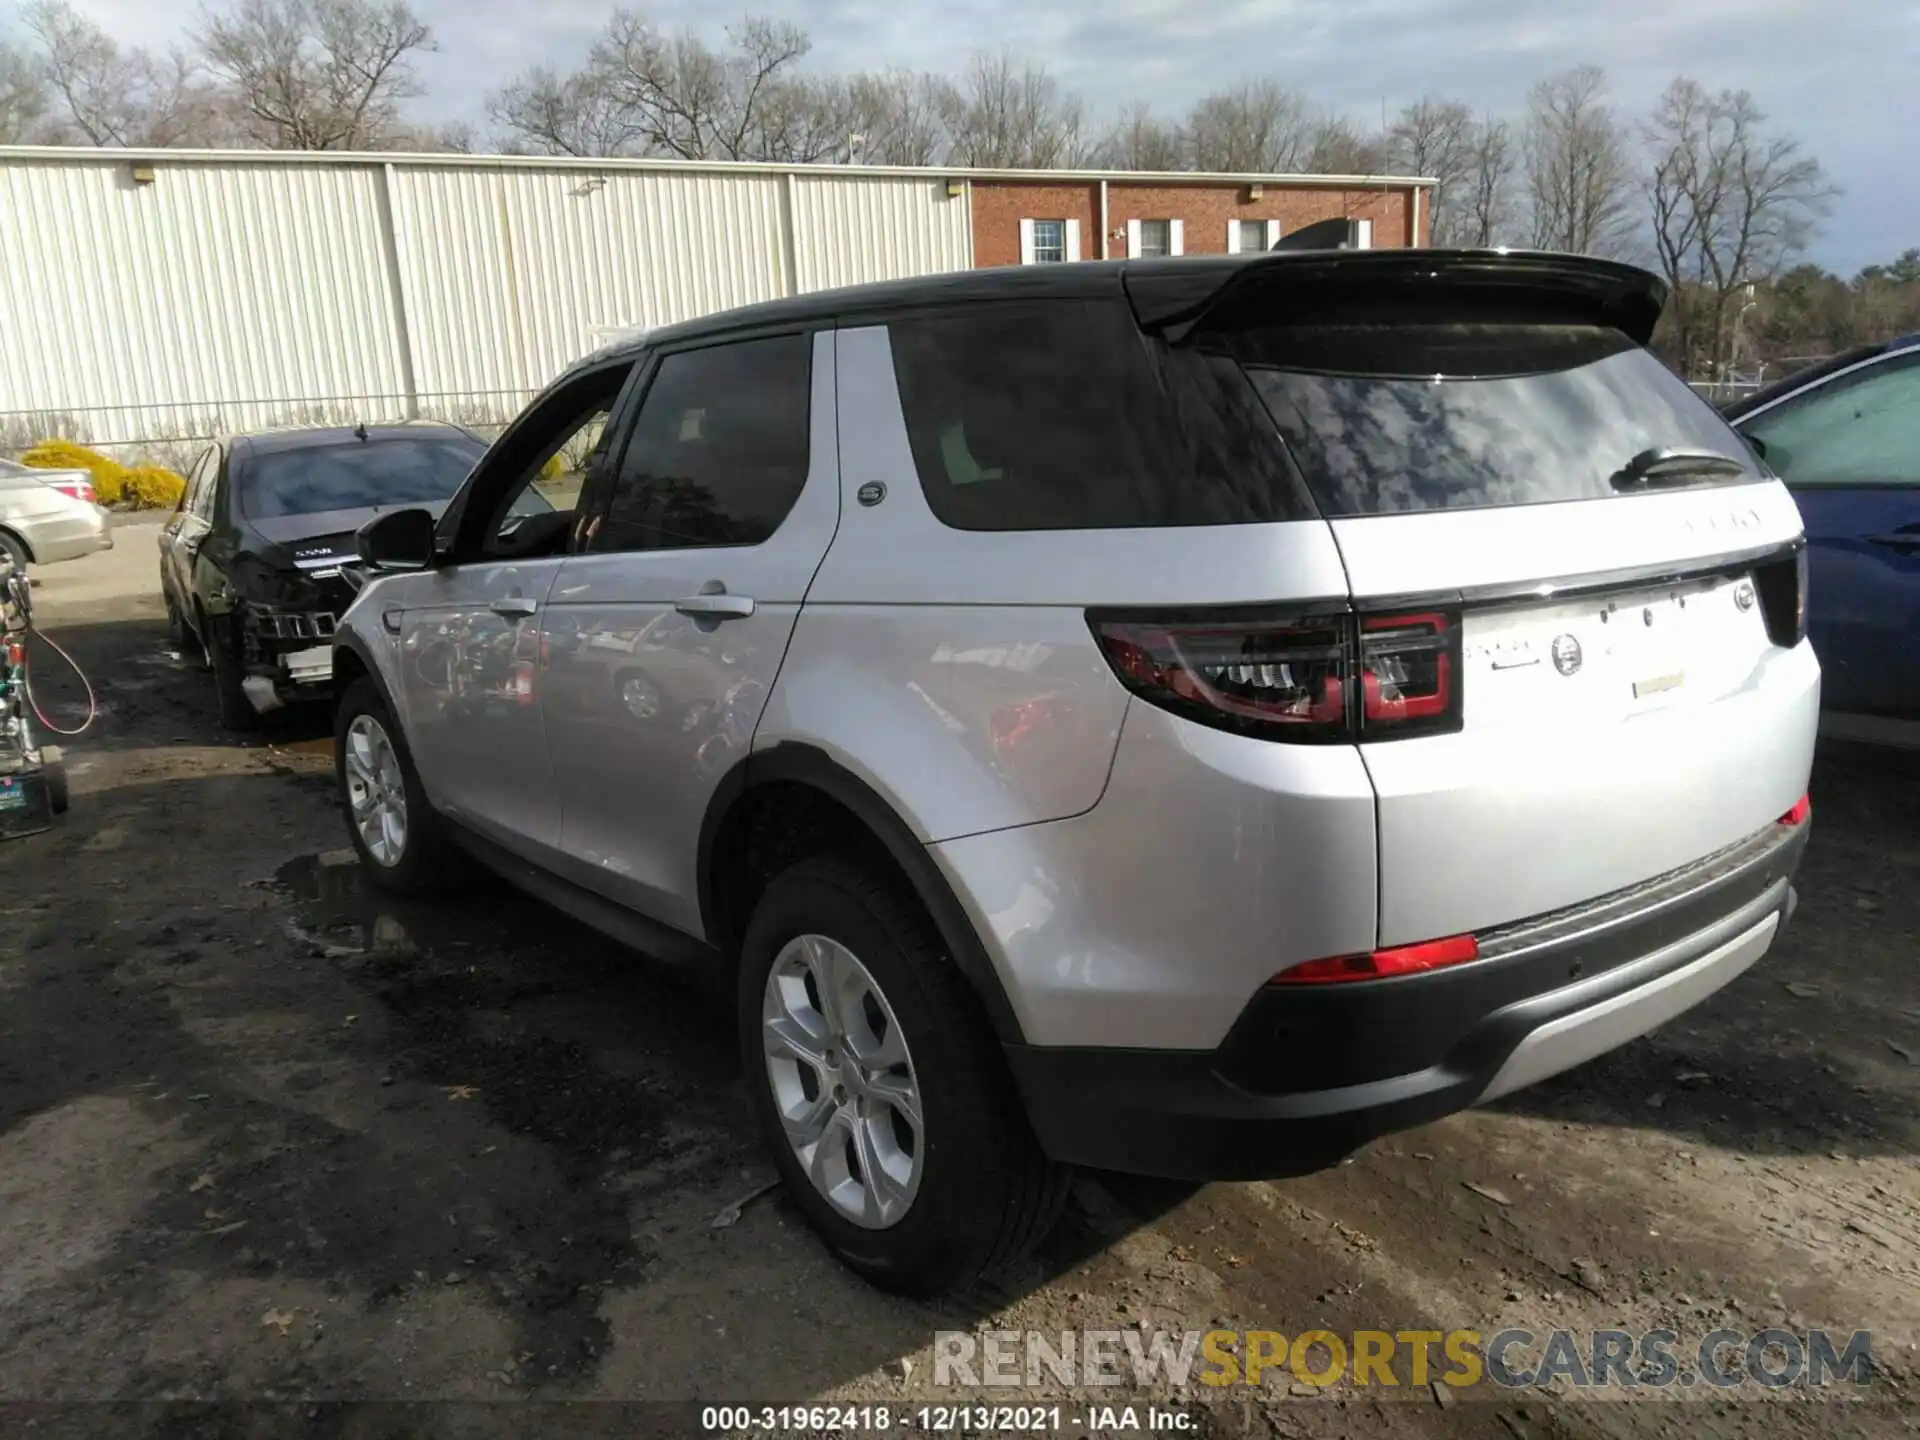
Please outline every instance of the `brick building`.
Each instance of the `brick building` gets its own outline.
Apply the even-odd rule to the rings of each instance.
[[[1316,221],[1341,218],[1357,221],[1361,244],[1385,248],[1425,244],[1430,180],[1410,177],[1144,174],[1133,172],[1032,173],[969,171],[973,262],[976,267],[1160,255],[1224,254],[1267,249],[1278,239]]]

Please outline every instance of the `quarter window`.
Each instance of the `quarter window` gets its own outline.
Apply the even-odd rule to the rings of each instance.
[[[622,459],[604,520],[588,547],[596,552],[758,545],[774,534],[799,497],[809,470],[812,336],[795,334],[724,344],[665,356],[649,388]]]

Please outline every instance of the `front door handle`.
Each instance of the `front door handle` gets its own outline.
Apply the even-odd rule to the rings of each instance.
[[[673,607],[682,615],[715,620],[750,617],[755,611],[755,601],[750,597],[727,594],[723,582],[714,580],[705,583],[698,594],[677,599]]]
[[[1920,551],[1920,532],[1900,532],[1869,537],[1869,543],[1892,549],[1911,552]]]
[[[494,614],[503,618],[517,620],[530,617],[537,612],[537,602],[530,598],[517,596],[499,598],[491,602],[489,607]]]

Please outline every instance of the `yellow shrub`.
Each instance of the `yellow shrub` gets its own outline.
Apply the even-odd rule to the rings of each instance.
[[[38,468],[87,471],[101,505],[121,505],[139,509],[176,506],[185,488],[184,478],[174,472],[158,467],[127,467],[98,452],[67,440],[44,440],[21,455],[21,463]]]
[[[175,472],[156,466],[142,466],[123,471],[120,501],[136,509],[171,509],[177,506],[185,490],[185,479]]]

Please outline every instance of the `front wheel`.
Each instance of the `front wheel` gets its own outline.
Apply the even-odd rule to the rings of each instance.
[[[457,863],[441,822],[429,806],[404,739],[373,682],[363,677],[349,685],[336,709],[336,775],[352,845],[375,885],[404,896],[431,893],[443,888]]]
[[[1041,1154],[977,1000],[918,905],[861,863],[841,856],[804,861],[773,880],[753,912],[742,948],[738,1018],[749,1092],[785,1184],[813,1228],[847,1266],[882,1288],[922,1297],[952,1290],[1037,1243],[1060,1214],[1067,1174]]]

